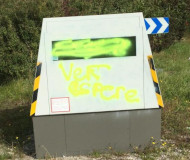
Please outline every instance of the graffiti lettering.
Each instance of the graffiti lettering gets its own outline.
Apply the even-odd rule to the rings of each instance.
[[[86,66],[85,70],[80,67],[75,67],[74,69],[74,64],[72,63],[71,62],[70,67],[67,74],[66,70],[60,62],[59,66],[66,81],[69,81],[68,91],[74,96],[79,97],[77,96],[87,95],[91,95],[94,97],[99,97],[103,100],[109,101],[114,99],[118,100],[121,98],[121,94],[123,94],[126,101],[126,102],[131,103],[136,103],[140,102],[140,99],[139,99],[137,90],[133,89],[127,89],[123,86],[119,86],[105,85],[99,81],[101,81],[101,76],[102,75],[98,74],[101,68],[102,69],[111,70],[111,66],[106,64],[90,65]],[[109,92],[109,95],[105,94]],[[93,81],[91,80],[95,80],[95,82]]]

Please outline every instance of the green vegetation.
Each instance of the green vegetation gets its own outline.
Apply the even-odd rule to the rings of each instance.
[[[34,151],[33,131],[32,124],[32,120],[29,114],[30,109],[30,105],[25,105],[21,106],[19,105],[15,105],[15,108],[9,109],[1,109],[0,112],[0,156],[5,157],[5,155],[10,155],[9,153],[14,156],[18,157],[22,157],[24,153],[28,155],[32,155],[35,154]],[[1,144],[5,146],[4,149],[1,146]]]
[[[24,153],[30,155],[34,154],[34,146],[33,137],[32,120],[30,116],[29,117],[30,109],[30,105],[32,97],[33,79],[34,78],[31,78],[27,79],[23,79],[13,80],[10,82],[6,84],[2,85],[0,85],[0,160],[8,159],[12,159],[20,157],[21,158],[22,157]]]
[[[190,129],[189,131],[190,123],[190,69],[190,36],[184,38],[181,42],[175,44],[166,50],[154,55],[155,62],[158,73],[159,80],[165,106],[162,113],[162,134],[164,138],[171,138],[179,142],[180,145],[186,145],[190,147]]]
[[[61,13],[61,5],[59,0],[52,1],[50,0],[45,0],[41,1],[35,0],[24,0],[26,1],[18,0],[14,1],[10,0],[0,0],[0,60],[0,82],[6,83],[11,80],[17,78],[28,78],[29,75],[33,75],[37,59],[37,55],[39,44],[41,27],[42,23],[42,19],[46,17],[55,17],[63,16]]]
[[[14,108],[15,106],[24,105],[29,105],[31,103],[32,93],[33,82],[33,78],[29,78],[31,79],[25,79],[13,80],[10,82],[4,85],[0,85],[0,110],[3,109]]]
[[[4,153],[0,155],[0,160],[11,159],[12,157],[10,154]]]

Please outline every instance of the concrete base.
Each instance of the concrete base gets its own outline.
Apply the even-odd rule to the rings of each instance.
[[[77,155],[83,155],[92,153],[94,151],[108,151],[108,147],[112,147],[116,151],[120,151],[125,152],[130,151],[133,147],[138,146],[143,148],[150,143],[150,138],[154,136],[154,139],[159,140],[161,132],[161,109],[150,109],[146,110],[120,111],[114,112],[92,113],[79,114],[65,115],[47,116],[33,117],[33,121],[34,133],[35,141],[36,153],[37,158],[42,158],[48,155],[60,157],[64,156]]]

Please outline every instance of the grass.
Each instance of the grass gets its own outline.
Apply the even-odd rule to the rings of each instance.
[[[0,155],[0,160],[9,159],[13,158],[11,157],[13,156],[7,153],[4,153]]]
[[[32,95],[32,94],[33,81],[31,77],[30,79],[23,79],[15,80],[3,86],[0,86],[0,144],[2,144],[7,147],[1,147],[0,145],[0,160],[7,159],[12,157],[14,160],[14,154],[16,154],[18,158],[19,157],[21,158],[24,152],[29,155],[34,154],[34,153],[33,130],[31,117],[29,116],[30,106]],[[7,152],[8,148],[12,150],[11,151]],[[8,154],[10,153],[8,152],[13,153],[13,154]]]
[[[30,104],[32,96],[33,79],[31,78],[27,78],[29,79],[24,79],[14,80],[10,82],[5,85],[0,85],[0,110],[5,109],[11,108],[15,108],[16,106],[20,106],[28,104]]]
[[[181,41],[175,44],[166,50],[158,54],[154,54],[155,65],[158,70],[158,76],[165,106],[162,112],[162,137],[167,139],[171,139],[175,140],[178,144],[182,146],[186,146],[190,147],[190,130],[187,128],[190,127],[190,34]]]
[[[32,120],[30,116],[29,115],[30,106],[17,106],[17,107],[13,109],[9,109],[1,110],[0,113],[0,127],[1,125],[0,132],[0,143],[8,147],[6,148],[10,148],[12,149],[11,153],[12,152],[16,153],[20,157],[25,153],[29,155],[35,154],[34,153],[34,146],[33,135]],[[2,148],[0,146],[0,154]]]
[[[153,55],[158,74],[159,82],[163,97],[165,107],[162,111],[162,139],[168,143],[166,144],[161,143],[160,147],[155,147],[156,145],[152,144],[143,151],[136,149],[135,154],[142,159],[153,159],[164,154],[171,159],[179,159],[179,157],[188,160],[190,153],[186,150],[190,148],[190,58],[190,34],[181,41],[176,43],[158,54]],[[27,79],[21,79],[12,81],[7,84],[0,87],[0,143],[8,148],[12,148],[16,154],[22,157],[22,154],[33,155],[34,153],[33,131],[31,118],[29,116],[30,104],[32,96],[33,78],[29,78]],[[6,150],[1,151],[1,145],[0,148],[0,160],[11,158],[14,157]],[[106,155],[102,156],[102,154],[98,152],[94,152],[90,157],[97,158],[102,157],[105,159],[109,159],[110,155]],[[111,151],[110,154],[113,156],[120,157],[127,156],[130,154]],[[172,154],[168,154],[172,152]]]

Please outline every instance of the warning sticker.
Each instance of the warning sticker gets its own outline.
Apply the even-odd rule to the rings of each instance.
[[[69,97],[61,97],[57,98],[51,98],[51,111],[52,113],[61,112],[70,112],[70,104]]]

